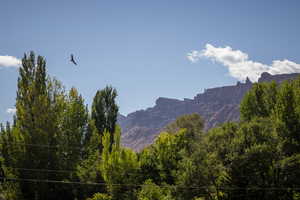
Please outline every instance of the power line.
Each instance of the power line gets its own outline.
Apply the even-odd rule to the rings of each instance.
[[[97,185],[122,186],[131,186],[138,187],[147,186],[151,186],[153,185],[143,184],[115,184],[117,183],[110,184],[103,182],[86,182],[68,181],[49,180],[43,179],[34,179],[16,178],[0,177],[1,180],[14,181],[34,182],[49,183],[67,184],[71,184],[88,185]],[[189,188],[198,189],[196,188],[203,189],[207,187],[190,187],[182,186],[176,185],[178,186],[172,185],[162,185],[158,187],[165,188],[172,188],[176,187]]]
[[[24,168],[20,168],[6,167],[6,168],[14,170],[26,171],[30,171],[43,172],[50,172],[65,173],[76,172],[76,170],[59,170],[43,169],[38,169]]]
[[[33,179],[17,178],[12,178],[4,177],[0,177],[0,179],[6,181],[4,180],[10,181],[27,182],[35,182],[46,183],[50,183],[67,184],[72,184],[89,185],[108,185],[105,183],[87,182],[82,182],[66,181],[51,180],[41,179]]]
[[[41,172],[46,172],[63,173],[75,173],[78,171],[76,170],[68,170],[52,169],[41,169],[25,168],[20,168],[10,167],[6,166],[6,168],[14,170],[26,171]],[[136,171],[134,172],[126,172],[123,174],[134,175],[145,175],[145,172],[141,171]],[[253,174],[252,176],[248,175],[249,176],[235,176],[237,177],[241,177],[245,178],[249,177],[253,177]],[[282,173],[282,175],[289,175],[286,173]],[[141,170],[139,169],[132,169],[135,170]],[[166,171],[164,170],[158,170],[161,171]]]
[[[32,146],[44,148],[51,148],[56,149],[60,148],[65,149],[78,149],[80,150],[84,148],[85,147],[72,146],[64,147],[66,146],[59,145],[55,145],[39,144],[26,143],[20,142],[6,142],[0,141],[0,144],[18,144],[24,146]]]
[[[110,184],[103,182],[87,182],[67,181],[50,180],[40,179],[32,179],[16,178],[0,177],[1,180],[24,182],[32,182],[49,183],[68,184],[89,185],[93,185],[120,186],[126,186],[137,187],[152,186],[154,185],[146,184]],[[231,191],[238,190],[259,190],[263,191],[267,190],[274,191],[279,190],[277,191],[288,190],[300,190],[300,188],[274,187],[264,188],[266,187],[254,187],[250,188],[246,187],[241,188],[235,187],[217,187],[218,189],[225,190],[233,190]],[[155,185],[160,187],[161,188],[172,188],[193,189],[208,189],[209,186],[203,186],[199,187],[174,185]]]

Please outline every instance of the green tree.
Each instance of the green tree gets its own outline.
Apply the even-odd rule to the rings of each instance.
[[[238,126],[234,123],[227,123],[222,126],[212,129],[198,142],[200,144],[194,150],[191,155],[184,156],[182,160],[178,164],[179,169],[177,170],[176,177],[176,185],[178,186],[176,190],[176,196],[180,199],[188,200],[196,197],[208,199],[222,199],[224,195],[223,191],[220,189],[224,186],[224,182],[227,180],[228,174],[225,166],[227,154],[230,150],[228,146],[230,141],[234,138]]]
[[[277,131],[283,140],[283,151],[289,156],[295,153],[300,153],[300,111],[300,97],[299,92],[300,86],[296,83],[300,81],[300,80],[296,80],[298,81],[290,82],[286,81],[286,82],[282,84],[278,92],[278,96],[276,105],[275,110],[274,119],[275,117],[276,127]]]
[[[98,90],[93,100],[92,109],[92,118],[95,122],[99,134],[103,135],[105,130],[110,133],[113,134],[115,131],[117,119],[118,111],[118,107],[115,101],[116,96],[117,98],[117,93],[116,89],[115,89],[110,86],[106,86],[103,90]],[[110,136],[111,141],[110,143],[111,145],[113,144],[114,136]]]
[[[7,128],[5,130],[3,127],[0,136],[0,154],[2,155],[4,164],[5,165],[9,168],[16,168],[20,167],[23,160],[25,150],[24,145],[21,145],[24,143],[24,139],[22,135],[19,130],[16,127],[8,128],[10,126],[8,122],[7,124]]]
[[[17,177],[14,175],[10,169],[5,167],[4,165],[3,158],[2,159],[0,154],[0,199],[15,200],[21,199],[22,197],[22,196],[19,189],[19,185],[17,182],[13,182]]]
[[[240,106],[241,118],[243,120],[251,120],[252,118],[259,117],[268,117],[272,114],[272,110],[273,110],[276,103],[277,97],[277,84],[274,82],[270,83],[256,83],[252,86],[251,90],[247,93],[241,102]]]
[[[111,134],[107,132],[104,133],[103,140],[103,144],[102,159],[100,167],[104,179],[107,185],[107,189],[114,200],[125,199],[130,199],[134,198],[134,191],[137,187],[136,182],[137,172],[139,172],[139,165],[138,161],[137,156],[132,150],[120,147],[120,128],[117,128],[114,135],[115,137],[112,149],[110,152],[110,141]]]
[[[19,145],[18,146],[16,139],[18,139],[14,137],[14,129],[11,129],[10,125],[8,122],[5,129],[1,123],[0,126],[0,198],[4,199],[15,200],[22,198],[18,182],[16,182],[12,181],[16,178],[17,178],[15,169],[18,165],[18,159],[21,159],[21,156],[23,152]]]
[[[59,181],[60,180],[71,180],[72,174],[54,173],[50,170],[74,170],[81,155],[80,150],[85,128],[87,111],[83,105],[83,99],[80,97],[75,89],[72,89],[67,97],[65,91],[60,82],[47,76],[46,69],[46,62],[44,58],[38,55],[37,59],[32,51],[28,57],[26,54],[22,60],[22,66],[19,71],[18,86],[16,102],[16,120],[15,127],[24,140],[24,155],[20,165],[19,178],[26,179],[51,180]],[[42,181],[29,184],[25,182],[21,182],[21,189],[25,199],[45,199],[66,198],[72,198],[73,194],[72,190],[64,190],[65,188],[53,183],[49,183]],[[25,171],[21,169],[34,169],[34,171]]]
[[[145,149],[140,153],[139,158],[141,169],[141,174],[144,176],[138,179],[144,181],[150,178],[156,185],[167,185],[172,186],[183,183],[183,182],[178,181],[178,176],[181,175],[186,168],[185,167],[181,168],[184,164],[183,163],[188,160],[189,154],[186,153],[190,142],[189,134],[186,129],[181,129],[176,133],[170,133],[164,132],[159,135],[156,139],[154,144]],[[176,190],[175,193],[179,191],[180,190]],[[180,185],[181,188],[184,185]]]
[[[84,142],[84,148],[83,157],[82,161],[78,163],[77,170],[76,169],[77,177],[78,175],[80,181],[84,183],[95,182],[99,183],[104,182],[102,175],[100,170],[101,158],[100,148],[102,139],[96,128],[93,120],[89,119],[88,122],[88,128]],[[82,185],[82,187],[80,187],[80,195],[83,199],[88,197],[95,193],[104,192],[105,190],[105,186],[93,185]]]
[[[151,181],[151,179],[147,179],[142,186],[141,190],[138,192],[137,197],[138,200],[173,200],[169,187],[167,185],[163,186],[156,185],[156,184]]]
[[[194,113],[192,114],[183,115],[179,117],[175,120],[176,121],[169,123],[164,129],[165,131],[172,134],[177,133],[182,129],[186,129],[186,130],[182,138],[182,142],[184,140],[186,145],[182,148],[187,152],[185,153],[191,154],[199,144],[203,135],[204,122],[200,115]]]
[[[258,118],[246,123],[241,124],[230,146],[230,150],[226,157],[228,160],[229,165],[227,165],[229,178],[228,185],[236,189],[232,191],[226,191],[229,198],[240,199],[235,196],[245,195],[250,199],[272,199],[276,198],[275,192],[267,189],[274,187],[280,187],[277,181],[280,174],[279,173],[277,164],[280,158],[280,152],[278,151],[279,141],[277,134],[274,130],[274,127],[272,121],[268,119]]]
[[[176,175],[180,163],[184,157],[188,157],[196,147],[200,140],[202,136],[203,121],[201,117],[197,114],[191,114],[189,115],[184,115],[178,118],[173,122],[167,125],[164,129],[165,132],[160,133],[155,140],[154,144],[146,148],[139,154],[139,158],[141,169],[143,175],[140,179],[142,182],[150,178],[154,183],[159,184],[165,183],[171,185],[175,185]]]
[[[88,200],[112,200],[111,196],[107,195],[108,194],[99,193],[95,193],[92,198],[85,199]]]
[[[64,169],[75,169],[79,161],[81,161],[83,150],[83,142],[87,127],[88,112],[84,104],[83,98],[79,95],[77,90],[75,88],[71,88],[67,97],[65,101],[65,106],[64,111],[62,114],[62,121],[61,132],[58,136],[59,147],[58,151],[60,155],[60,167]]]
[[[178,161],[182,158],[180,154],[181,146],[178,145],[177,140],[179,134],[184,134],[185,130],[182,130],[176,134],[170,134],[165,132],[160,134],[156,139],[154,144],[151,147],[151,155],[141,159],[141,166],[143,170],[143,174],[148,174],[149,172],[145,170],[150,170],[150,174],[154,174],[154,177],[149,177],[155,181],[159,184],[160,183],[166,183],[170,185],[175,184],[175,178],[174,176],[176,172],[177,168]],[[153,169],[150,168],[151,164],[155,164]],[[153,172],[159,173],[156,176]]]
[[[167,132],[171,133],[175,133],[184,128],[187,129],[188,135],[187,136],[191,137],[193,139],[197,138],[197,135],[200,135],[204,126],[204,122],[200,115],[199,115],[195,113],[191,114],[183,115],[179,117],[173,122],[172,122],[165,127],[164,130]]]
[[[88,117],[88,112],[82,97],[75,88],[71,88],[67,95],[62,96],[60,107],[62,111],[58,111],[60,114],[57,119],[58,128],[56,131],[56,143],[52,143],[52,145],[56,145],[58,148],[51,148],[49,156],[54,155],[57,157],[57,162],[49,169],[54,169],[63,170],[65,173],[48,173],[57,180],[77,181],[78,179],[76,171],[79,163],[82,162],[84,150],[84,143],[83,143],[86,133],[87,129]],[[53,189],[54,187],[57,194],[62,193],[61,197],[67,198],[71,199],[79,193],[77,186],[70,184],[59,185],[57,184],[53,184]],[[55,102],[59,104],[59,101]]]
[[[19,70],[18,86],[16,103],[17,113],[16,111],[17,121],[16,127],[17,126],[24,138],[24,142],[27,144],[35,144],[30,146],[26,144],[25,149],[24,161],[22,164],[22,168],[37,169],[48,169],[49,165],[48,158],[48,151],[40,148],[39,144],[47,145],[49,144],[48,140],[49,140],[47,132],[52,130],[51,129],[53,122],[49,116],[50,110],[50,99],[48,98],[47,89],[46,64],[45,59],[38,55],[37,61],[33,52],[28,56],[25,54],[22,60],[22,66]],[[34,199],[43,198],[48,199],[45,195],[47,192],[47,185],[43,183],[41,184],[22,184],[21,187],[24,194],[26,193],[25,198]],[[47,175],[43,174],[22,172],[20,174],[21,178],[43,179],[47,179]]]

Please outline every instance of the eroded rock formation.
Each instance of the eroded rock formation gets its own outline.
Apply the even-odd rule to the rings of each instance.
[[[236,85],[212,88],[211,89],[207,89],[202,93],[198,94],[192,99],[185,98],[184,100],[173,99],[161,97],[156,100],[155,106],[145,110],[141,110],[131,113],[126,116],[120,115],[118,121],[122,129],[122,144],[127,147],[131,148],[138,151],[153,142],[155,138],[159,133],[161,129],[169,123],[173,121],[178,117],[184,114],[199,113],[205,120],[205,129],[207,130],[220,124],[229,121],[235,121],[239,120],[239,105],[243,97],[252,86],[253,83],[247,79],[246,83],[237,82]],[[261,76],[257,82],[267,82],[273,80],[280,83],[284,80],[296,78],[299,74],[291,74],[271,75],[265,72]]]

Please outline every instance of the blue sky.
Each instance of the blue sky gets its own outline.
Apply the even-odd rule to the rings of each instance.
[[[24,53],[32,50],[46,58],[48,73],[63,82],[67,89],[73,86],[77,88],[85,99],[85,103],[90,105],[97,90],[103,88],[108,84],[117,88],[119,94],[118,101],[121,113],[126,114],[139,109],[143,109],[154,105],[156,99],[161,96],[181,99],[185,97],[192,98],[206,88],[234,84],[239,80],[239,75],[232,71],[243,65],[245,70],[252,70],[248,60],[271,66],[274,60],[281,60],[280,64],[284,67],[291,66],[285,59],[291,62],[297,68],[300,61],[300,1],[294,0],[285,1],[277,0],[251,0],[247,1],[227,0],[204,1],[196,0],[179,0],[165,1],[161,0],[113,1],[91,0],[87,1],[55,0],[50,1],[40,0],[19,1],[15,0],[2,0],[0,8],[0,56],[11,56],[21,59]],[[15,101],[18,69],[12,66],[4,67],[0,60],[0,122],[10,120],[12,115],[6,110],[14,107]],[[237,63],[226,63],[225,56],[207,54],[203,55],[203,49],[207,49],[207,43],[216,49],[213,53],[227,53],[234,56],[240,51],[250,57]],[[200,59],[193,63],[187,58],[187,54],[195,49],[199,54]],[[79,64],[75,67],[69,61],[69,57],[72,52],[75,56]]]

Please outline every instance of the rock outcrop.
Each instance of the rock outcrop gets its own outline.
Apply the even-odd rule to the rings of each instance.
[[[202,93],[198,94],[192,99],[186,99],[181,100],[161,97],[157,99],[154,107],[148,108],[145,110],[136,111],[127,115],[128,116],[119,115],[118,122],[122,129],[122,145],[138,151],[152,143],[162,128],[180,116],[185,114],[198,113],[205,119],[205,129],[207,130],[220,124],[229,121],[235,121],[239,120],[239,105],[243,97],[253,84],[248,78],[245,83],[237,82],[236,85],[207,89]],[[262,82],[275,81],[279,83],[285,80],[295,78],[300,74],[288,74],[272,75],[266,72],[264,72],[259,79],[258,82]]]

